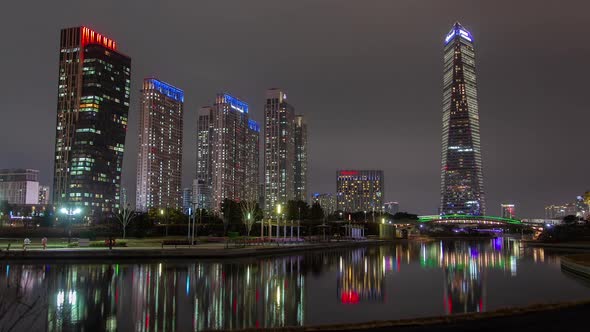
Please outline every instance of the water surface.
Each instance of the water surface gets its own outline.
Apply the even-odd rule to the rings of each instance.
[[[0,265],[0,308],[18,297],[24,304],[33,305],[26,319],[17,325],[16,331],[102,331],[197,331],[209,329],[233,329],[251,327],[272,327],[361,322],[487,311],[509,306],[590,299],[590,288],[585,283],[562,272],[559,263],[559,257],[539,248],[524,248],[516,239],[498,239],[471,241],[438,241],[427,243],[410,243],[305,253],[289,256],[227,261],[163,261],[132,263],[13,263]],[[12,305],[3,325],[25,307]]]

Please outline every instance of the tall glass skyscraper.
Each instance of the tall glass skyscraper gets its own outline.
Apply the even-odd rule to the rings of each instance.
[[[54,203],[58,209],[80,209],[84,215],[99,217],[104,213],[115,212],[119,208],[121,175],[130,97],[130,58],[118,52],[116,42],[86,27],[75,27],[61,30],[58,87],[53,196]]]
[[[180,89],[154,78],[146,78],[143,83],[139,132],[139,152],[137,168],[137,183],[136,206],[137,210],[146,212],[151,208],[158,208],[163,207],[177,209],[182,207],[181,179],[182,167],[183,117],[184,92]]]
[[[459,23],[455,23],[445,39],[444,56],[443,99],[442,161],[441,166],[441,191],[440,214],[458,214],[481,215],[485,214],[485,197],[483,187],[482,160],[481,155],[479,118],[475,66],[475,54],[472,34]]]

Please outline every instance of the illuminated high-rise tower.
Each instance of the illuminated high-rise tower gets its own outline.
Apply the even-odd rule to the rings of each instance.
[[[294,188],[295,156],[295,117],[294,108],[287,101],[287,97],[285,92],[278,89],[274,88],[267,90],[266,96],[264,137],[265,135],[264,148],[264,161],[265,201],[265,210],[267,215],[271,215],[278,204],[286,204],[289,200],[293,200],[295,192]]]
[[[53,202],[60,211],[73,211],[73,207],[86,216],[100,217],[104,213],[115,212],[119,207],[121,175],[130,97],[130,58],[118,52],[116,42],[86,27],[75,27],[61,30],[59,61],[57,116],[53,194]]]
[[[307,179],[307,158],[308,154],[307,147],[307,125],[304,116],[300,114],[295,116],[294,135],[295,153],[294,176],[294,200],[306,201],[308,200]]]
[[[259,165],[258,161],[259,151],[259,124],[249,118],[249,109],[247,103],[226,93],[219,93],[213,107],[202,107],[198,114],[197,147],[197,174],[195,182],[194,202],[197,208],[212,209],[218,213],[225,198],[239,202],[245,200],[258,201]]]
[[[139,133],[139,152],[137,168],[137,183],[136,206],[137,210],[146,212],[151,208],[157,208],[164,207],[178,209],[182,207],[181,177],[182,167],[183,113],[184,95],[183,91],[171,85],[154,78],[145,78],[143,84],[141,103]]]
[[[485,197],[483,187],[483,182],[479,118],[476,77],[475,70],[475,56],[472,34],[456,22],[445,38],[444,57],[442,159],[441,168],[441,193],[440,214],[460,214],[481,215],[485,214]]]

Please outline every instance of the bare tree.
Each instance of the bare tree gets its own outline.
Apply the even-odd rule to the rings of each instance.
[[[120,209],[118,214],[116,214],[116,219],[122,227],[123,235],[123,239],[125,239],[126,235],[126,230],[127,226],[131,223],[136,216],[136,212],[134,210],[130,209],[130,205],[128,204],[121,209]]]
[[[241,205],[241,210],[243,218],[242,218],[246,227],[247,233],[248,237],[249,236],[252,228],[255,223],[256,215],[256,211],[257,205],[255,201],[243,201],[239,204]]]

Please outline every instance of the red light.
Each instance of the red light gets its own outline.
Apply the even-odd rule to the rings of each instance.
[[[343,292],[341,296],[341,303],[346,304],[356,304],[359,302],[359,298],[358,294],[354,291],[350,291],[346,292]]]
[[[357,171],[341,171],[340,174],[342,176],[354,176],[358,175],[359,172]]]
[[[82,48],[86,45],[93,44],[98,44],[103,46],[111,50],[116,51],[116,42],[113,40],[101,35],[94,31],[86,27],[82,27],[81,46]]]

